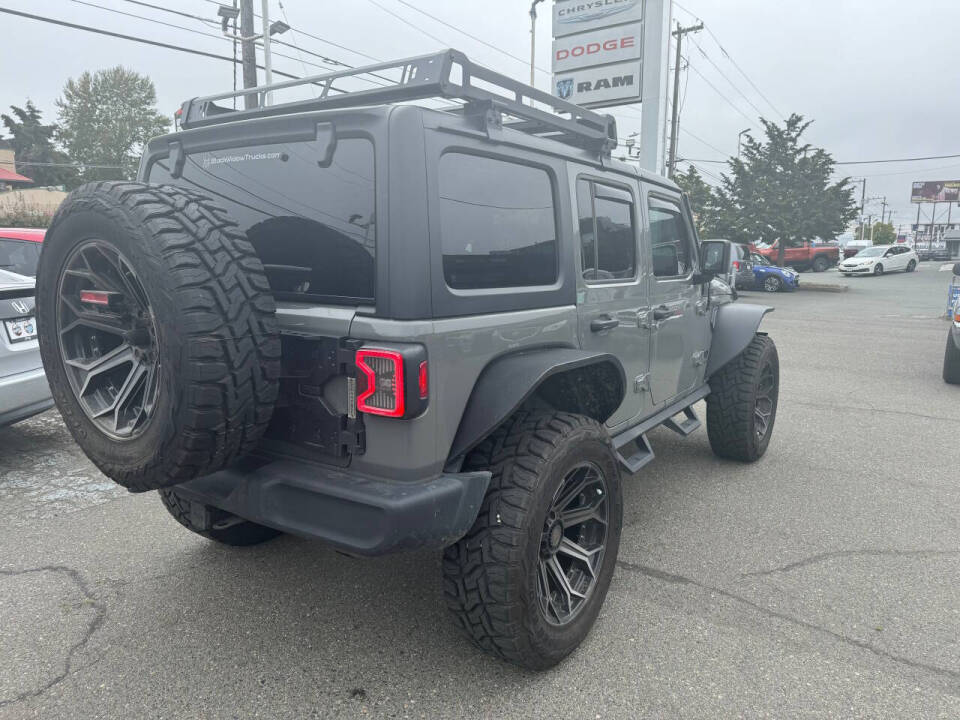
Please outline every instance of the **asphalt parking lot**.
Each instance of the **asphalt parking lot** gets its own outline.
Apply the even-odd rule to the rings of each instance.
[[[544,674],[528,674],[473,650],[455,631],[442,604],[437,552],[360,561],[292,536],[248,550],[221,548],[190,534],[168,516],[155,494],[128,495],[101,476],[71,442],[55,411],[0,431],[0,718],[287,718],[335,716],[440,717],[960,717],[960,387],[946,386],[940,376],[947,325],[942,318],[949,275],[926,262],[916,274],[850,279],[847,293],[744,294],[741,301],[773,304],[764,326],[779,345],[782,373],[780,408],[769,453],[749,467],[714,459],[703,430],[685,441],[662,429],[651,437],[658,458],[625,485],[625,522],[619,563],[607,602],[589,639],[567,662]]]

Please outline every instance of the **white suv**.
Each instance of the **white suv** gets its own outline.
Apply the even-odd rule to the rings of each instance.
[[[839,271],[847,276],[855,274],[869,274],[880,275],[886,272],[901,270],[907,272],[912,272],[916,269],[919,259],[912,247],[905,245],[878,245],[865,248],[851,258],[844,260],[839,266]]]

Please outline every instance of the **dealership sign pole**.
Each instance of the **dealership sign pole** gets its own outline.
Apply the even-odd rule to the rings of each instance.
[[[656,172],[663,172],[665,138],[670,10],[669,0],[555,0],[553,10],[553,94],[587,108],[600,108],[642,103],[639,164],[643,167]]]

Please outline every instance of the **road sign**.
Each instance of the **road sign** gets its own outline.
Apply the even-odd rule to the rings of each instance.
[[[585,68],[554,76],[554,94],[581,106],[590,108],[621,104],[639,99],[641,82],[641,63],[638,59],[614,64]]]
[[[642,57],[643,27],[642,21],[628,24],[555,39],[553,45],[553,74],[558,75],[582,68],[630,60],[638,60]]]
[[[645,0],[558,0],[554,3],[553,14],[553,34],[555,38],[608,27],[614,25],[641,21],[643,16]]]

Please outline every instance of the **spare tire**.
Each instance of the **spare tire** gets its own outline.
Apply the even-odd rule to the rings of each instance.
[[[85,185],[72,192],[60,206],[45,237],[37,277],[37,308],[40,349],[54,400],[73,438],[103,473],[133,492],[154,490],[217,471],[239,459],[256,445],[270,420],[278,392],[281,353],[274,301],[261,263],[252,246],[220,207],[205,197],[177,187],[124,182],[102,182]]]

